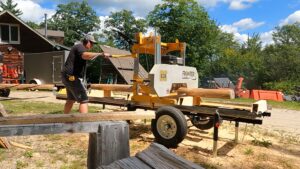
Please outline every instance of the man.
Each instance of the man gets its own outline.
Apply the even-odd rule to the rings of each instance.
[[[75,101],[79,103],[79,113],[88,113],[88,101],[87,90],[85,86],[82,81],[85,73],[86,61],[95,59],[96,57],[101,56],[107,58],[111,55],[107,53],[101,53],[87,52],[87,50],[92,48],[94,44],[97,43],[92,35],[85,35],[81,43],[77,44],[72,47],[63,69],[62,72],[62,83],[66,86],[67,94],[67,100],[64,107],[64,113],[66,114],[70,113],[71,110]]]

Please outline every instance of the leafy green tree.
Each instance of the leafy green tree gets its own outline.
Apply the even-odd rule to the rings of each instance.
[[[0,1],[0,6],[4,12],[4,10],[6,10],[10,11],[12,13],[16,16],[19,16],[23,14],[23,13],[20,9],[16,9],[18,4],[16,3],[14,4],[12,0],[6,0],[6,3],[3,2],[5,1]]]
[[[39,29],[40,27],[40,25],[36,23],[31,21],[27,21],[26,24],[32,28],[35,29]]]
[[[116,31],[112,31],[112,29],[115,29],[121,32],[125,35],[130,39],[134,39],[134,34],[140,32],[145,33],[146,31],[146,21],[143,19],[138,19],[133,16],[133,12],[131,11],[126,10],[122,10],[118,12],[112,12],[108,19],[105,21],[105,25],[106,29],[104,31],[105,35],[106,35],[108,40],[113,41],[115,45],[119,48],[123,49],[130,50],[130,44],[121,36]]]
[[[241,51],[241,57],[242,57],[244,61],[242,69],[240,70],[243,74],[244,79],[245,77],[246,87],[249,89],[257,88],[261,88],[263,82],[261,74],[264,70],[263,71],[262,54],[262,43],[259,34],[253,34],[252,37],[248,37],[247,41],[242,44]]]
[[[232,64],[233,61],[238,61],[236,58],[237,56],[237,59],[240,55],[240,47],[239,43],[236,42],[233,37],[233,34],[221,32],[220,31],[216,41],[215,42],[214,47],[216,51],[214,52],[217,53],[213,57],[209,57],[206,62],[207,62],[207,67],[202,71],[205,71],[204,74],[209,75],[210,78],[217,77],[230,77],[231,79],[235,79],[240,75],[236,75],[235,70],[238,68],[233,68],[232,65],[236,65],[237,64]]]
[[[267,47],[264,51],[264,60],[265,72],[266,82],[270,82],[275,81],[279,82],[289,80],[298,80],[299,82],[300,76],[300,48],[296,46],[292,45],[272,45]]]
[[[82,37],[84,33],[86,33],[98,30],[99,28],[100,21],[94,10],[88,4],[86,0],[85,0],[80,3],[78,2],[71,2],[67,4],[60,4],[57,6],[57,10],[55,14],[49,19],[48,24],[48,28],[51,29],[56,30],[60,30],[65,32],[65,42],[64,40],[65,45],[70,46],[71,46],[78,40]]]
[[[263,51],[263,59],[264,71],[263,75],[264,79],[264,86],[271,89],[280,89],[286,92],[291,93],[294,85],[300,85],[300,41],[300,25],[297,23],[290,25],[285,25],[281,27],[276,27],[276,31],[273,33],[273,37],[275,44],[267,46]]]
[[[274,40],[276,44],[296,45],[300,46],[300,23],[296,23],[289,25],[285,25],[281,27],[277,27],[276,26],[275,31],[273,34],[273,40]]]
[[[251,38],[249,35],[247,41],[242,44],[242,48],[241,49],[242,53],[249,53],[249,52],[255,55],[259,55],[262,49],[262,43],[260,37],[260,35],[258,34],[253,34]]]
[[[210,18],[208,14],[203,7],[199,5],[196,1],[192,0],[163,0],[163,4],[156,5],[155,9],[149,13],[147,17],[150,26],[157,28],[162,37],[162,41],[167,42],[174,42],[176,38],[180,40],[179,41],[187,43],[187,52],[186,50],[187,59],[186,64],[196,67],[199,73],[199,78],[209,76],[210,71],[212,64],[208,61],[216,60],[221,54],[221,50],[217,44],[219,44],[220,36],[221,32],[215,22]]]

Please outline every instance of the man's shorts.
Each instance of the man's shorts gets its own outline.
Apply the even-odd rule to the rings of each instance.
[[[66,87],[67,95],[67,99],[70,100],[76,101],[80,103],[87,103],[88,101],[87,90],[83,83],[81,79],[77,77],[74,78],[74,81],[70,81],[69,78],[69,76],[62,73],[62,81],[63,83]]]

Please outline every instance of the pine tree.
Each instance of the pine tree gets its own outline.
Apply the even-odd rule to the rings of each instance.
[[[2,0],[0,3],[0,8],[1,6],[3,12],[5,10],[9,11],[15,15],[18,16],[22,15],[23,13],[20,9],[16,9],[17,5],[19,4],[15,3],[14,5],[12,0],[6,0],[6,2],[5,4]]]

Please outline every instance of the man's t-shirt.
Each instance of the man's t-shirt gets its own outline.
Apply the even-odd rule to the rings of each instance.
[[[72,47],[70,52],[66,61],[62,72],[68,75],[73,75],[81,78],[83,77],[86,64],[86,60],[82,59],[82,57],[81,57],[84,51],[85,53],[86,49],[81,43],[76,45],[75,45]]]

